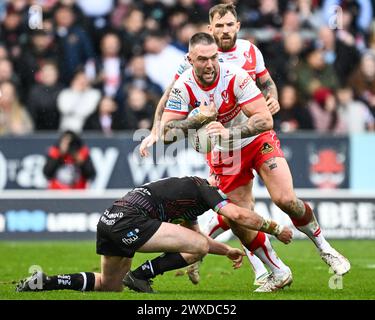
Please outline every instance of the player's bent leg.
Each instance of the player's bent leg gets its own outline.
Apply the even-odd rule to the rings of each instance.
[[[91,272],[82,272],[74,274],[63,274],[52,276],[48,276],[41,271],[36,271],[29,277],[23,280],[20,280],[16,286],[16,291],[19,292],[42,291],[63,290],[91,291],[93,291],[95,286],[96,280],[96,275],[99,275]]]
[[[196,232],[181,226],[168,223],[162,223],[160,227],[154,235],[141,247],[136,251],[143,252],[155,252],[162,251],[167,252],[152,260],[147,261],[135,270],[128,273],[123,281],[124,285],[133,290],[140,292],[152,293],[151,278],[168,271],[185,267],[203,258],[208,253],[209,247],[207,239],[203,236]]]
[[[297,198],[294,191],[292,176],[288,165],[285,159],[281,157],[274,157],[264,162],[261,166],[258,171],[266,186],[273,202],[282,210],[289,215],[295,227],[299,230],[307,235],[311,239],[318,249],[322,258],[333,270],[336,274],[341,275],[347,273],[350,269],[350,264],[347,259],[331,247],[324,237],[313,211],[307,203]]]
[[[205,237],[194,231],[182,226],[174,224],[163,222],[159,228],[149,240],[136,251],[141,252],[181,252],[195,254],[200,257],[202,257],[208,253],[209,247],[208,242]]]
[[[122,281],[127,272],[130,270],[131,266],[132,259],[130,258],[114,256],[101,256],[101,274],[96,273],[95,290],[98,291],[123,291],[123,286]]]

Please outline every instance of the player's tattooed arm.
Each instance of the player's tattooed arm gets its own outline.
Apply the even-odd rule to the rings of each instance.
[[[247,121],[236,126],[231,127],[229,130],[229,139],[241,139],[253,136],[259,134],[268,130],[272,129],[273,123],[272,118],[265,117],[261,114],[256,114],[251,116]]]
[[[260,89],[265,97],[271,96],[272,97],[277,100],[278,100],[278,95],[277,88],[275,83],[269,74],[264,78],[262,77],[257,79],[257,84]]]
[[[188,136],[188,131],[192,129],[197,130],[206,124],[216,119],[216,114],[209,116],[207,116],[201,113],[197,113],[197,114],[188,118],[181,120],[172,120],[168,122],[164,125],[163,132],[163,140],[165,144],[169,144],[184,138]]]

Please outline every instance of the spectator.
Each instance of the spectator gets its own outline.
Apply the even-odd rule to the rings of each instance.
[[[323,50],[318,48],[310,47],[305,51],[306,61],[301,61],[296,71],[297,75],[296,84],[301,93],[303,98],[310,98],[315,91],[316,90],[321,87],[327,87],[333,90],[337,88],[338,84],[338,80],[332,65],[327,65],[324,60]]]
[[[17,70],[21,77],[21,82],[24,89],[26,95],[28,94],[29,88],[40,81],[41,71],[40,73],[41,68],[46,61],[55,59],[57,54],[54,42],[54,35],[43,30],[34,30],[30,32],[30,38],[27,46],[23,47],[23,52],[17,66]]]
[[[294,83],[297,78],[297,74],[296,70],[299,65],[301,61],[301,55],[304,48],[304,43],[300,33],[294,32],[284,37],[283,41],[277,42],[272,42],[266,46],[267,58],[267,66],[273,78],[277,84],[280,87],[289,82]]]
[[[153,104],[157,104],[163,92],[160,86],[152,81],[147,75],[145,69],[145,62],[143,56],[134,56],[129,63],[125,75],[125,80],[123,86],[123,90],[122,92],[125,97],[127,91],[128,93],[129,88],[133,86],[138,88],[146,92]]]
[[[94,82],[96,87],[100,88],[102,92],[105,96],[114,97],[118,94],[118,91],[123,80],[122,78],[125,68],[125,61],[121,54],[120,55],[121,45],[120,40],[117,34],[112,32],[104,35],[104,36],[101,40],[100,46],[101,50],[101,55],[96,61],[96,78]]]
[[[143,43],[145,34],[144,21],[144,14],[141,10],[136,8],[131,8],[125,16],[123,20],[122,28],[120,29],[123,48],[124,56],[126,60],[130,60],[132,56],[141,54],[143,51]]]
[[[139,3],[140,8],[145,15],[145,26],[147,30],[166,30],[167,28],[166,19],[167,21],[167,9],[165,5],[161,1],[157,0],[144,0]]]
[[[110,19],[110,14],[113,10],[114,6],[114,0],[102,0],[98,1],[86,0],[76,0],[77,5],[78,5],[87,19],[88,25],[88,29],[90,37],[93,42],[95,49],[95,51],[99,51],[99,46],[100,40],[109,29],[110,25],[109,21]]]
[[[0,101],[0,136],[5,135],[25,135],[31,133],[33,130],[33,123],[31,117],[25,109],[20,103],[16,93],[15,85],[8,81],[0,83],[0,94],[1,92]]]
[[[373,9],[371,0],[344,1],[342,0],[325,0],[322,7],[323,15],[325,20],[328,25],[332,22],[332,18],[336,13],[337,8],[339,5],[341,9],[344,9],[343,12],[344,15],[348,14],[351,16],[350,19],[345,17],[344,19],[350,23],[350,28],[353,34],[360,32],[364,33],[368,32],[371,22],[373,18]]]
[[[59,127],[60,115],[57,106],[57,98],[64,87],[58,82],[58,70],[57,65],[53,62],[46,62],[42,67],[40,71],[39,82],[31,87],[30,93],[27,102],[27,107],[33,118],[36,130],[57,130]]]
[[[312,116],[314,127],[317,132],[322,133],[341,133],[345,131],[344,124],[338,112],[336,99],[334,93],[328,88],[322,87],[313,92],[313,99],[309,106],[309,110]]]
[[[355,95],[363,101],[369,106],[372,113],[375,117],[375,51],[367,51],[361,58],[360,66],[353,72],[348,81],[348,85],[354,89]]]
[[[135,87],[130,87],[128,93],[128,97],[125,106],[125,110],[126,128],[135,130],[136,129],[149,129],[151,128],[154,109],[147,99],[147,95],[144,91],[140,89]]]
[[[67,189],[84,189],[88,188],[88,181],[95,179],[96,171],[91,160],[89,149],[78,135],[71,131],[66,131],[61,136],[58,142],[49,148],[46,163],[43,169],[44,174],[48,180],[48,189],[58,189],[62,190]]]
[[[146,36],[144,46],[146,53],[145,57],[145,65],[146,73],[151,80],[160,86],[164,90],[170,85],[171,81],[174,77],[176,71],[181,62],[184,58],[184,53],[170,44],[167,37],[164,33],[157,31],[151,32]]]
[[[333,65],[336,74],[341,83],[346,83],[347,78],[356,67],[359,64],[360,54],[355,45],[355,40],[353,36],[343,31],[336,34],[333,30],[325,26],[319,29],[318,42],[319,47],[323,48],[323,53],[326,64]]]
[[[290,84],[287,84],[281,88],[280,99],[280,111],[274,115],[274,126],[278,131],[285,132],[293,132],[297,130],[312,130],[314,129],[311,115],[308,109],[304,107],[299,98],[297,92],[296,88]]]
[[[57,102],[58,104],[58,109],[60,113],[60,125],[59,127],[60,131],[70,130],[78,133],[82,131],[85,121],[95,110],[100,99],[101,95],[99,90],[91,88],[87,78],[83,70],[79,70],[72,79],[70,87],[64,90],[59,94]]]
[[[3,22],[0,26],[0,41],[4,43],[7,47],[10,59],[14,60],[18,59],[21,53],[21,47],[26,41],[25,27],[22,22],[22,12],[17,11],[15,7],[10,3],[7,8],[7,13]]]
[[[188,47],[190,38],[196,33],[197,33],[197,29],[196,25],[190,22],[186,22],[177,27],[175,38],[173,42],[171,44],[177,48],[177,49],[186,53],[188,52]]]
[[[354,100],[354,96],[352,88],[348,86],[344,86],[337,89],[338,107],[338,112],[344,123],[345,127],[345,133],[351,134],[352,133],[359,133],[367,131],[373,131],[375,128],[375,122],[374,117],[371,113],[368,107],[362,102],[358,100]]]
[[[20,87],[19,84],[20,82],[18,76],[14,71],[13,65],[11,61],[7,59],[0,59],[0,82],[9,81],[16,85],[17,89]]]
[[[79,25],[75,25],[75,17],[73,9],[67,6],[61,6],[57,8],[54,17],[55,17],[58,51],[60,55],[59,60],[60,64],[59,68],[61,77],[64,84],[68,84],[72,78],[77,68],[82,67],[87,63],[93,62],[94,54],[91,41],[87,34]]]
[[[118,107],[116,103],[112,98],[108,97],[103,97],[101,100],[95,113],[92,114],[87,120],[84,127],[84,130],[93,130],[102,132],[104,135],[108,136],[112,135],[114,131],[121,130],[125,130],[124,115],[118,111]]]

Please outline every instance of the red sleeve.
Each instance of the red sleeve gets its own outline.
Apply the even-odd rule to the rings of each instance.
[[[257,74],[256,73],[256,78],[262,77],[264,75],[268,73],[268,70],[265,68],[263,71]]]
[[[49,148],[48,152],[48,156],[54,159],[57,159],[61,157],[61,154],[59,148],[55,146],[53,146]]]

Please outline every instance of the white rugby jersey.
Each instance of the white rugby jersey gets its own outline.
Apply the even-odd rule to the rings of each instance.
[[[251,76],[254,81],[259,77],[267,73],[268,71],[265,66],[263,55],[257,47],[249,41],[241,39],[237,39],[235,46],[231,50],[223,52],[219,50],[219,62],[232,63],[245,70]],[[191,68],[191,64],[189,62],[186,54],[183,62],[179,66],[176,74],[175,75],[175,79],[178,79],[185,70]]]
[[[218,113],[217,121],[220,122],[227,128],[246,122],[248,118],[242,111],[241,107],[263,96],[250,75],[240,68],[234,65],[225,63],[219,63],[219,74],[217,80],[209,87],[202,88],[196,80],[192,67],[183,73],[175,83],[170,94],[166,105],[165,112],[174,112],[180,114],[187,115],[193,109],[203,104],[209,104],[211,100],[215,103]],[[237,139],[229,143],[231,149],[236,149],[244,147],[253,141],[256,137],[249,137],[251,138]],[[228,144],[223,145],[217,145],[216,148],[220,150],[228,150]]]

